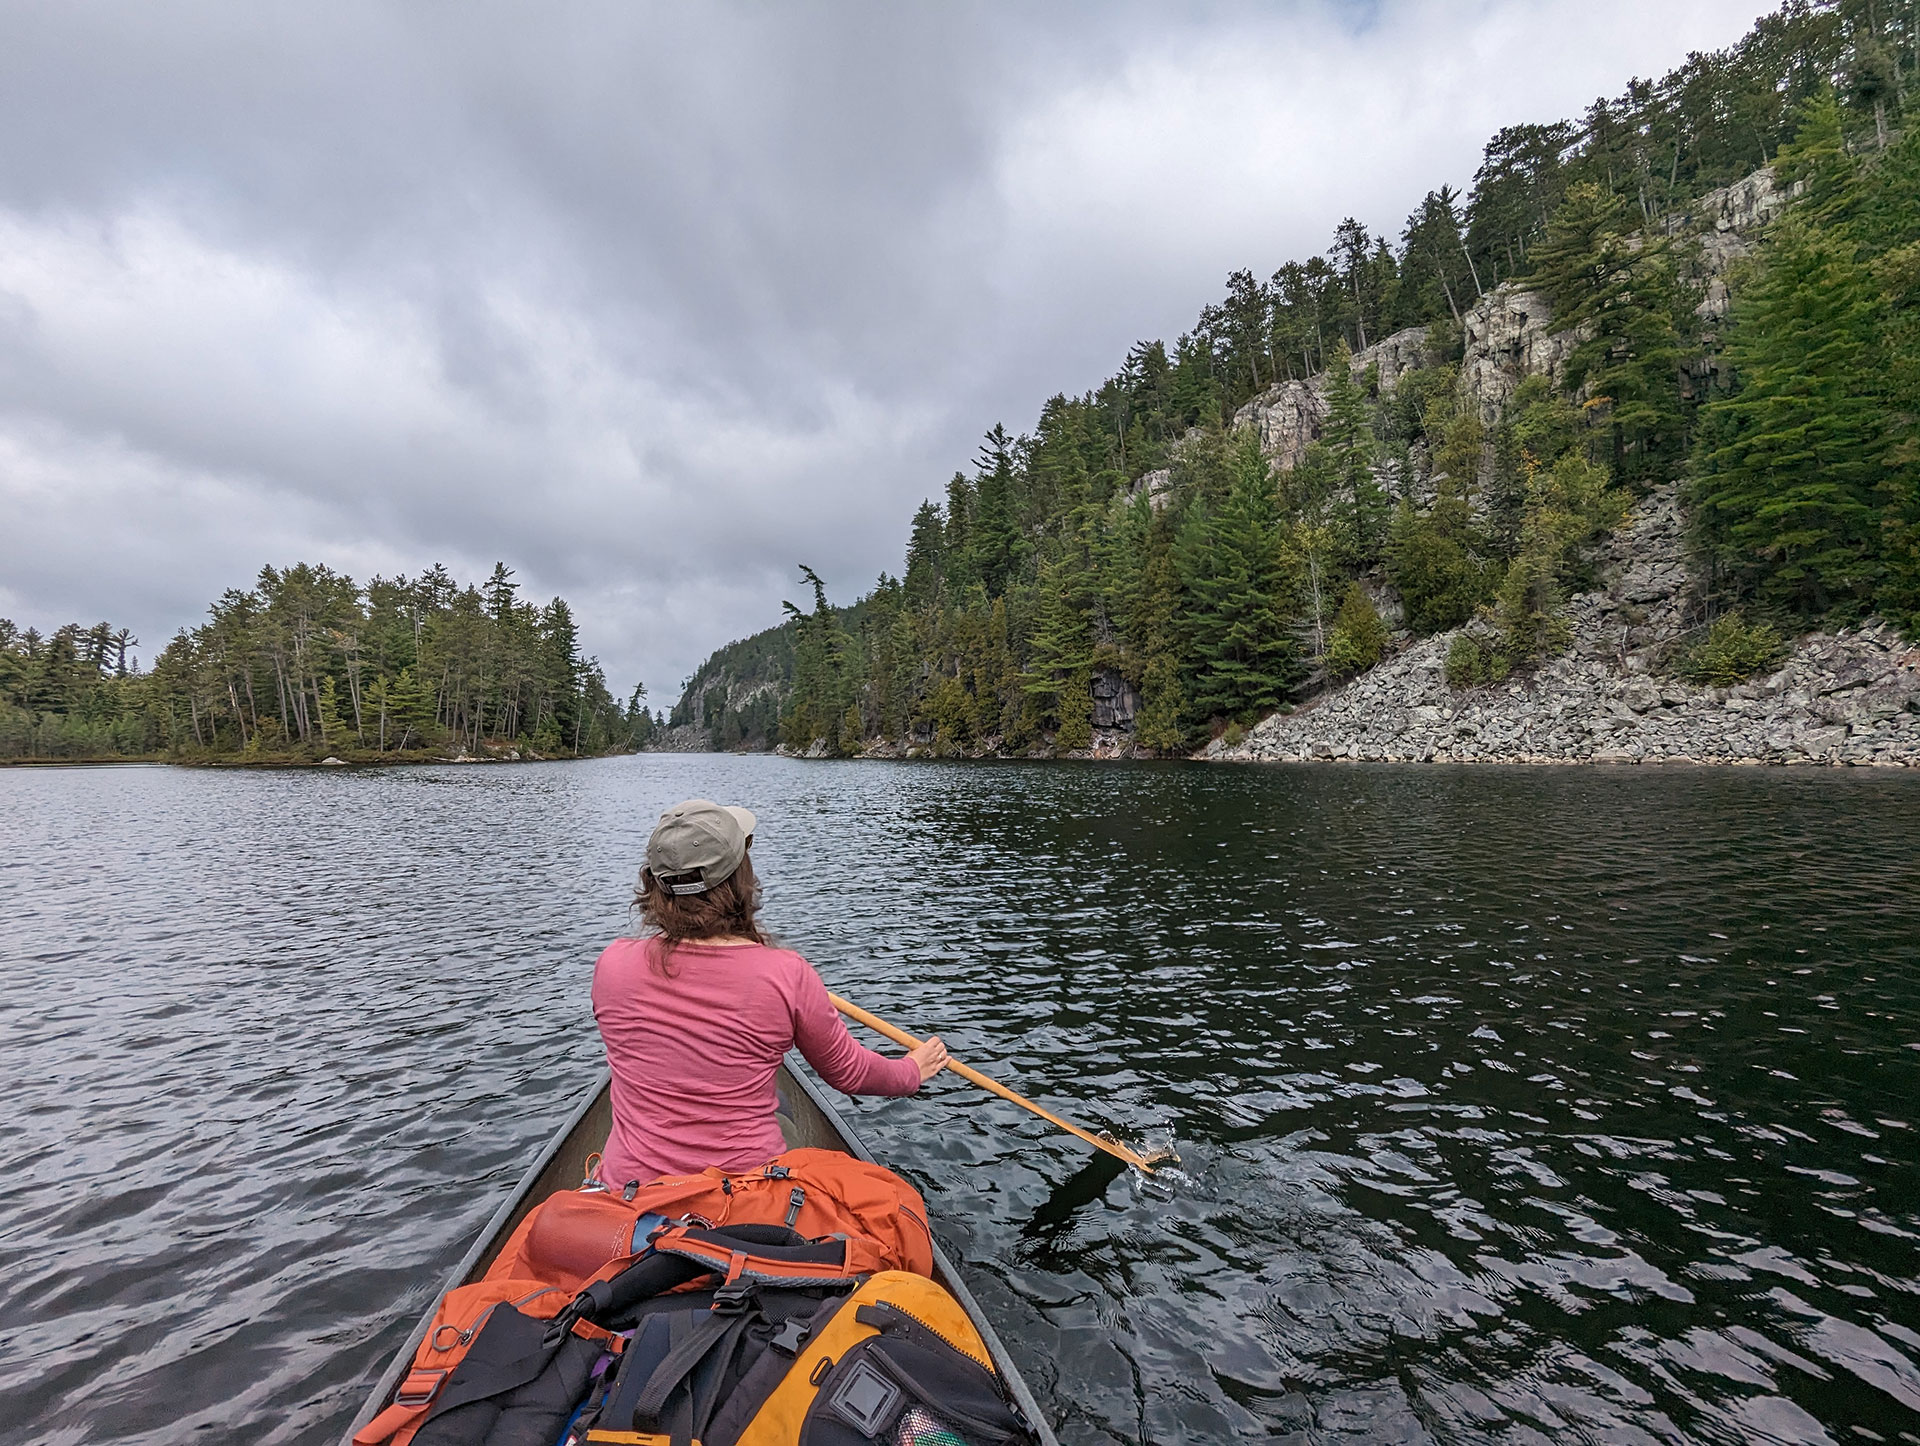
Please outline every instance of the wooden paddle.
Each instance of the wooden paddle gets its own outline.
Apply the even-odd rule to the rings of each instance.
[[[1107,1136],[1093,1133],[1064,1119],[978,1071],[950,1058],[945,1066],[972,1083],[1025,1109],[1145,1173],[1152,1173],[1156,1164],[1174,1157],[1171,1151],[1162,1150],[1145,1157]],[[831,992],[829,998],[839,1012],[909,1049],[918,1048],[924,1041]]]

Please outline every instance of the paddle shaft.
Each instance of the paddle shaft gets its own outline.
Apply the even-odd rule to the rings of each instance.
[[[1146,1159],[1115,1141],[1095,1134],[1066,1120],[969,1066],[949,1058],[945,1067],[972,1083],[1031,1112],[1103,1151],[1151,1174],[1153,1167]],[[831,992],[828,997],[839,1012],[909,1049],[918,1048],[924,1041]]]

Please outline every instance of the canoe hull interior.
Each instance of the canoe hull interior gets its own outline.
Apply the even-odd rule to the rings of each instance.
[[[504,1202],[444,1282],[443,1291],[480,1278],[521,1221],[546,1197],[582,1183],[588,1157],[603,1147],[612,1122],[608,1080],[603,1076],[533,1161],[510,1198]],[[779,1071],[777,1082],[789,1146],[837,1150],[870,1161],[872,1157],[810,1076],[788,1064]],[[1043,1446],[1058,1446],[1030,1391],[980,1307],[936,1243],[934,1278],[960,1301],[978,1329],[1015,1400],[1036,1431]],[[417,1350],[438,1304],[437,1296],[371,1392],[343,1439],[343,1446],[351,1446],[351,1436],[387,1405]]]

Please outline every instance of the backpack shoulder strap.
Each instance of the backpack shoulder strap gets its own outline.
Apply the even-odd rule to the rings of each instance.
[[[728,1286],[741,1282],[792,1287],[841,1287],[867,1273],[849,1260],[849,1242],[843,1237],[787,1245],[762,1243],[733,1235],[727,1230],[678,1225],[656,1234],[651,1245],[658,1255],[696,1262],[707,1272],[721,1276]]]
[[[728,1313],[715,1309],[698,1322],[654,1369],[634,1405],[629,1429],[637,1433],[657,1431],[668,1399],[683,1383],[689,1383],[711,1355],[730,1356],[761,1316],[759,1310],[752,1308]],[[671,1446],[687,1446],[703,1432],[714,1403],[693,1403],[696,1409],[677,1413],[670,1430]]]

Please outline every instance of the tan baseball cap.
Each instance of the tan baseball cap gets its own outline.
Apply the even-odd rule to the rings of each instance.
[[[660,886],[675,895],[700,894],[730,877],[738,868],[757,825],[756,815],[743,808],[719,805],[706,799],[691,799],[667,809],[650,837],[646,852],[646,866]]]

